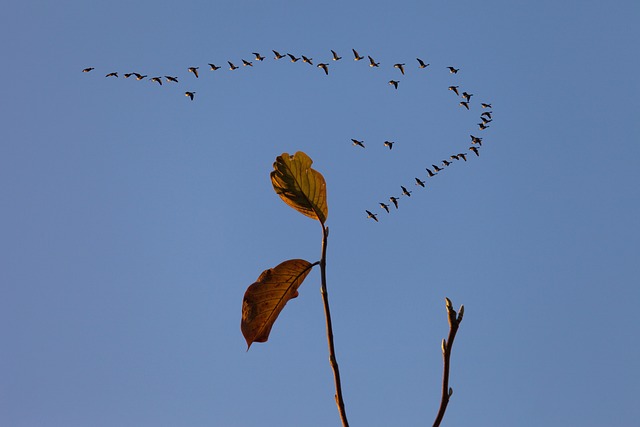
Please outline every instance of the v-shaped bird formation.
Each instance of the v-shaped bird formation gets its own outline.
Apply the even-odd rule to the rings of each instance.
[[[457,163],[465,163],[469,160],[466,156],[479,157],[483,139],[471,134],[471,143],[466,152],[454,153],[437,163],[425,168],[427,175],[422,179],[418,176],[414,177],[415,185],[421,188],[427,188],[427,179],[433,178]],[[410,65],[406,62],[398,62],[389,64],[389,68],[396,69],[399,77],[404,78],[412,68],[422,74],[431,64],[416,56],[417,64]],[[167,83],[178,84],[181,77],[163,74],[149,77],[149,75],[136,72],[128,72],[122,74],[125,79],[135,75],[137,81],[147,80],[152,83],[157,83],[158,88],[163,86],[162,75]],[[251,52],[252,62],[241,57],[239,62],[235,58],[234,62],[243,66],[236,65],[231,60],[227,60],[230,72],[237,72],[239,68],[253,69],[255,64],[258,69],[267,57],[257,52]],[[469,112],[474,105],[471,101],[473,94],[466,91],[460,92],[460,86],[454,84],[445,88],[454,93],[460,100],[458,105]],[[483,102],[479,104],[483,111],[480,115],[478,126],[479,131],[483,131],[489,128],[493,120],[492,103]],[[313,65],[313,57],[306,55],[296,55],[288,52],[282,53],[272,49],[274,62],[288,57],[291,63],[299,63]],[[331,64],[336,64],[344,58],[334,50],[330,50],[331,56],[327,55],[327,59],[320,61],[314,66],[329,77]],[[400,208],[400,197],[410,197],[413,192],[401,184],[399,187],[400,195],[389,196],[388,200],[392,203],[396,210]],[[357,50],[352,49],[353,60],[357,62],[367,58],[371,69],[381,68],[381,62],[376,61],[371,55],[360,55]],[[184,68],[188,74],[192,74],[190,85],[200,78],[199,66],[189,66]],[[448,65],[440,69],[449,71],[453,78],[461,69]],[[351,138],[352,145],[364,149],[365,141],[361,139]],[[388,85],[392,86],[394,92],[399,89],[401,80],[387,80]],[[190,101],[194,101],[196,92],[190,88],[183,93]],[[379,222],[378,215],[370,210],[365,210],[367,218]],[[104,77],[119,79],[119,72],[108,70]],[[379,206],[389,215],[392,211],[389,205],[379,201]],[[384,141],[381,145],[389,150],[393,149],[395,141]],[[223,68],[213,63],[207,63],[211,72],[215,72]],[[82,69],[82,73],[90,73],[96,68],[89,67]]]

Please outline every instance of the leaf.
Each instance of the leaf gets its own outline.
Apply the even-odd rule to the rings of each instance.
[[[278,316],[288,301],[298,296],[297,290],[311,270],[314,265],[302,259],[291,259],[283,262],[274,268],[263,271],[255,283],[249,286],[246,291],[243,299],[241,329],[249,348],[253,342],[266,342],[272,327]]]
[[[311,168],[312,161],[304,152],[300,151],[291,156],[287,152],[277,157],[274,163],[274,170],[270,175],[274,189],[284,202],[306,216],[318,220],[324,224],[328,215],[328,210],[326,196],[326,183],[322,174]]]

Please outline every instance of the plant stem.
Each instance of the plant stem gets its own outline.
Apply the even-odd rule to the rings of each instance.
[[[450,398],[453,393],[453,389],[449,387],[450,357],[453,344],[459,325],[462,320],[464,312],[464,306],[461,307],[457,316],[451,302],[448,298],[445,298],[449,324],[450,328],[448,338],[442,342],[443,363],[444,365],[443,372],[442,391],[442,395],[440,407],[433,425],[433,427],[439,427],[443,418]]]
[[[321,280],[321,291],[323,302],[326,321],[327,335],[330,359],[330,363],[333,371],[336,390],[335,399],[343,427],[349,426],[342,394],[341,383],[339,369],[335,354],[335,350],[334,343],[331,318],[326,281],[326,254],[329,229],[322,224],[323,235],[322,246],[322,253],[320,262]]]

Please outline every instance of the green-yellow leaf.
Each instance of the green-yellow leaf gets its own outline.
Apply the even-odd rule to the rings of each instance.
[[[274,169],[271,173],[271,178],[274,189],[284,202],[308,217],[318,220],[323,224],[326,220],[328,213],[326,194],[326,183],[322,174],[311,168],[312,160],[303,152],[299,151],[293,155],[285,153],[275,159]]]
[[[285,261],[274,268],[263,271],[255,283],[249,286],[246,291],[243,299],[241,329],[249,348],[253,342],[266,342],[272,327],[278,316],[288,301],[298,296],[298,288],[309,273],[314,265],[302,259],[294,259]]]

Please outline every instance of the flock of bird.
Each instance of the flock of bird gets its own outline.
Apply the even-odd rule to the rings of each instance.
[[[431,168],[426,168],[427,178],[432,178],[456,162],[467,162],[467,153],[456,153],[441,161],[441,167],[432,163]],[[166,83],[179,83],[178,77],[169,75],[151,77],[137,72],[123,73],[124,79],[134,76],[137,81],[145,80],[163,86],[163,76]],[[479,130],[482,131],[490,127],[489,123],[493,122],[492,115],[492,105],[488,103],[479,103],[483,111],[480,116]],[[304,55],[297,56],[290,53],[282,54],[276,50],[272,50],[276,61],[287,58],[293,63],[300,61],[313,66],[313,59]],[[464,91],[460,94],[459,86],[452,85],[447,88],[463,100],[458,105],[469,111],[473,94]],[[254,67],[254,61],[262,62],[267,58],[257,52],[252,52],[253,60],[240,59],[243,67]],[[400,197],[411,197],[411,191],[401,184],[401,196],[390,196],[389,200],[398,210]],[[471,144],[467,149],[479,157],[479,148],[482,144],[482,138],[471,135]],[[330,66],[330,62],[319,62],[315,66],[320,69],[328,76]],[[408,66],[404,63],[396,63],[392,65],[403,77]],[[200,67],[196,66],[187,67],[187,72],[192,74],[195,78],[199,78]],[[379,68],[381,64],[368,54],[369,68]],[[420,58],[416,58],[418,69],[425,69],[431,65]],[[331,61],[336,62],[344,59],[335,51],[331,49]],[[364,60],[365,56],[359,54],[356,50],[352,48],[353,60],[358,61]],[[415,177],[415,185],[424,188],[426,187],[426,180]],[[378,215],[369,210],[365,210],[367,217],[379,222]],[[364,140],[351,139],[354,146],[365,148]],[[391,212],[390,205],[379,201],[379,207],[388,213]],[[209,71],[215,72],[223,67],[208,62]],[[228,60],[229,71],[235,71],[241,67]],[[184,95],[193,101],[195,97],[196,91],[185,91]],[[455,75],[461,70],[452,66],[447,66],[449,73]],[[399,86],[400,80],[391,80],[387,82],[397,90]],[[110,72],[105,75],[106,78],[119,78],[118,72]],[[390,141],[384,141],[384,146],[391,150],[396,142]],[[82,69],[82,73],[88,73],[94,70],[94,66]]]

